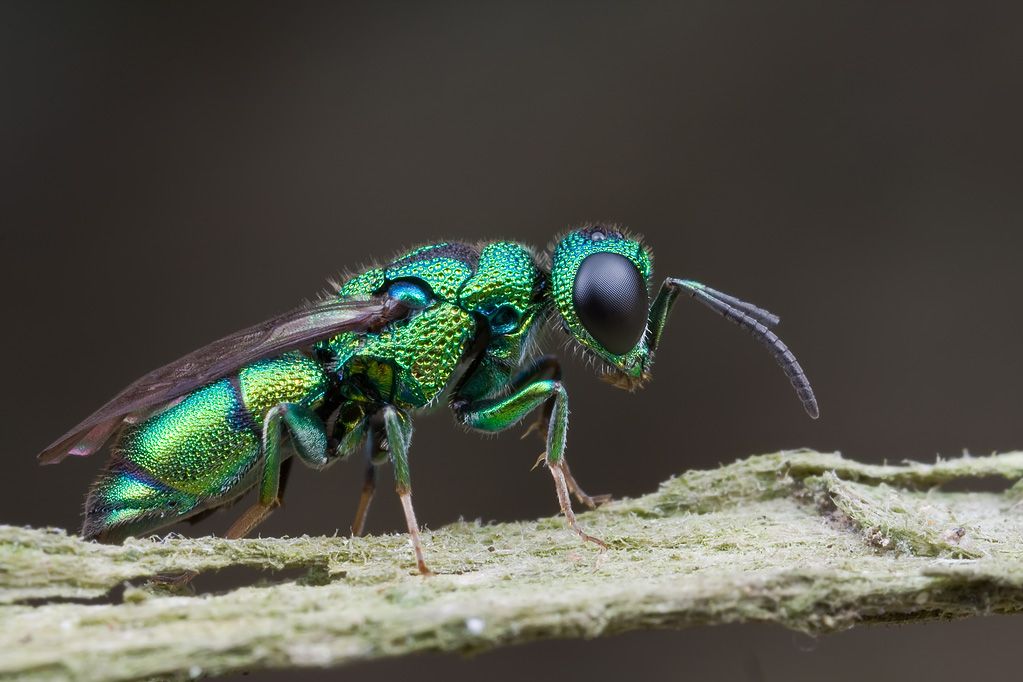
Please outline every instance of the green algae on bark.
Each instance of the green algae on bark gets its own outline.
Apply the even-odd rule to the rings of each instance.
[[[594,637],[627,630],[750,621],[773,622],[806,632],[824,632],[869,623],[1015,612],[1023,610],[1023,506],[1012,483],[1023,477],[1023,453],[958,458],[929,464],[867,465],[832,454],[798,451],[753,457],[713,470],[689,472],[663,483],[656,492],[579,515],[586,529],[609,542],[606,553],[580,543],[559,518],[503,524],[458,523],[423,534],[434,577],[418,576],[405,535],[228,540],[218,538],[131,540],[117,547],[84,542],[59,530],[0,527],[0,678],[100,680],[207,675],[271,667],[327,666],[423,651],[467,652],[547,637]],[[263,583],[214,595],[173,594],[146,585],[147,576],[217,570],[233,565],[266,569]],[[994,476],[1007,480],[1005,493],[944,492],[940,484]],[[306,569],[300,578],[276,576],[280,569]],[[123,597],[115,601],[106,595],[127,582]]]

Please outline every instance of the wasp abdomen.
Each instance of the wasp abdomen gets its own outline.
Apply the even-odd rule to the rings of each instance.
[[[253,486],[260,461],[263,419],[274,404],[295,403],[315,409],[322,401],[329,384],[319,363],[299,353],[291,353],[254,364],[234,375],[200,388],[170,407],[124,429],[114,447],[112,457],[88,496],[82,536],[111,541],[152,530],[234,498]]]

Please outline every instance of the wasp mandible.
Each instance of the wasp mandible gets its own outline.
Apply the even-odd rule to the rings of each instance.
[[[412,502],[409,457],[413,414],[445,395],[458,421],[472,429],[493,433],[510,428],[539,408],[538,427],[547,434],[544,458],[568,524],[584,541],[605,544],[582,530],[572,510],[570,495],[591,508],[599,501],[587,495],[573,478],[565,457],[569,402],[556,356],[536,356],[537,332],[550,321],[602,365],[606,381],[632,391],[647,381],[669,312],[680,292],[687,294],[752,334],[767,348],[791,382],[810,417],[819,416],[813,389],[795,357],[772,330],[780,319],[768,311],[691,280],[667,278],[650,304],[652,253],[640,240],[615,225],[587,224],[560,237],[548,258],[517,242],[437,243],[410,250],[386,265],[371,268],[337,285],[335,294],[205,346],[137,380],[38,455],[43,463],[92,454],[114,439],[109,460],[87,496],[82,537],[110,542],[145,533],[225,505],[256,486],[259,499],[228,529],[228,538],[245,537],[278,506],[291,456],[318,470],[360,451],[367,455],[366,479],[351,531],[360,535],[374,490],[376,467],[390,460],[419,570],[428,573]]]

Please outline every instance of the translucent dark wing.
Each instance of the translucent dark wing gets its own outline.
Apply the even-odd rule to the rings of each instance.
[[[368,299],[344,299],[319,302],[286,313],[213,342],[140,378],[38,455],[38,459],[45,464],[59,462],[69,454],[83,456],[97,451],[121,426],[127,417],[161,407],[202,386],[228,375],[247,364],[285,352],[309,346],[316,342],[346,331],[373,331],[406,315],[409,310],[404,304],[388,297],[377,297]]]

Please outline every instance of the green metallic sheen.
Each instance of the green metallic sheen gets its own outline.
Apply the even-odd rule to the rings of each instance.
[[[699,283],[668,279],[649,309],[646,332],[627,353],[616,355],[601,346],[580,321],[573,304],[573,284],[584,258],[599,252],[620,254],[636,265],[648,292],[653,260],[647,248],[615,226],[588,225],[565,234],[554,248],[550,270],[528,246],[506,241],[473,244],[446,242],[426,245],[401,254],[390,263],[352,275],[334,289],[341,300],[388,296],[405,304],[406,315],[377,329],[343,333],[304,349],[241,367],[235,374],[201,387],[161,410],[122,429],[105,470],[94,485],[86,504],[85,536],[109,540],[144,533],[234,499],[255,486],[259,491],[259,503],[268,509],[277,502],[281,463],[295,451],[305,464],[320,469],[361,449],[374,466],[390,458],[395,463],[398,492],[411,492],[407,450],[412,436],[412,415],[445,395],[459,423],[484,432],[499,432],[521,422],[530,413],[542,408],[539,426],[546,431],[546,460],[553,466],[563,461],[568,424],[568,398],[556,357],[543,355],[532,360],[538,330],[550,319],[592,355],[605,363],[613,383],[632,390],[648,377],[652,356],[675,298],[684,287],[698,292]],[[294,448],[281,447],[287,437]]]
[[[259,455],[259,440],[239,417],[244,411],[235,388],[229,380],[224,379],[194,392],[178,403],[140,423],[126,427],[114,449],[107,470],[94,485],[87,501],[84,535],[97,535],[102,531],[118,530],[130,535],[137,530],[136,525],[173,515],[185,515],[197,509],[203,497],[212,498],[221,490],[229,491]]]
[[[283,403],[295,403],[312,408],[317,407],[323,400],[329,381],[320,363],[298,352],[253,364],[240,370],[239,375],[243,403],[257,422],[261,422],[271,407]]]
[[[459,293],[459,302],[464,309],[477,311],[486,314],[502,306],[512,307],[521,316],[533,302],[536,290],[543,282],[531,252],[520,245],[508,242],[495,242],[483,247],[475,275],[465,281]]]
[[[649,282],[652,274],[652,255],[642,243],[614,227],[602,226],[587,226],[582,229],[567,234],[558,243],[553,254],[551,276],[553,300],[569,332],[585,346],[614,367],[637,379],[650,370],[650,351],[645,343],[639,343],[628,353],[617,355],[604,348],[589,332],[581,322],[573,304],[573,289],[577,272],[584,259],[592,254],[602,252],[618,254],[627,258],[635,264],[644,281]]]
[[[193,392],[178,403],[139,423],[125,429],[114,449],[114,456],[107,472],[94,486],[86,510],[102,510],[109,515],[105,525],[114,526],[149,517],[157,509],[167,516],[182,516],[227,501],[243,491],[238,489],[260,459],[259,427],[270,408],[278,403],[293,402],[312,407],[322,401],[328,382],[321,366],[299,353],[291,353],[257,363],[240,370],[236,381],[224,379]]]
[[[246,461],[258,453],[258,439],[248,424],[248,414],[231,382],[225,379],[192,394],[180,403],[138,425],[128,428],[119,443],[117,450],[122,457],[155,476],[160,483],[181,491],[199,495],[213,491],[235,478]]]
[[[405,408],[419,408],[429,403],[444,389],[461,358],[465,345],[477,328],[471,315],[454,305],[441,300],[425,314],[417,315],[407,322],[377,334],[345,335],[325,345],[337,355],[339,371],[344,375],[358,373],[366,376],[375,390],[368,396],[372,400],[382,399]]]
[[[426,282],[438,298],[454,303],[462,286],[472,275],[471,265],[456,258],[432,254],[441,252],[451,244],[445,242],[415,249],[397,260],[384,271],[387,281],[394,281],[404,278],[416,278]]]
[[[372,268],[364,272],[356,275],[349,279],[339,287],[337,294],[339,298],[370,296],[383,288],[386,282],[385,273],[384,269],[380,268]]]
[[[315,345],[314,354],[292,353],[241,368],[236,375],[203,387],[162,411],[123,430],[105,473],[96,484],[87,503],[86,534],[109,539],[142,531],[226,502],[260,482],[261,496],[276,494],[277,476],[265,468],[279,465],[279,461],[267,462],[267,449],[277,459],[276,440],[263,444],[264,418],[279,406],[294,405],[273,414],[271,435],[278,439],[282,427],[312,435],[328,415],[316,412],[327,403],[337,414],[332,435],[338,452],[302,457],[316,467],[360,449],[371,430],[368,420],[386,406],[394,406],[389,429],[406,422],[408,413],[428,406],[458,379],[451,398],[461,422],[483,431],[503,431],[549,400],[554,421],[548,441],[548,458],[556,462],[563,452],[567,421],[567,395],[559,380],[522,371],[521,365],[532,347],[535,334],[551,305],[549,278],[531,248],[510,241],[476,245],[442,242],[413,249],[395,258],[389,266],[373,267],[349,278],[336,289],[339,298],[380,296],[393,286],[395,295],[414,309],[411,315],[376,332],[344,333]],[[566,271],[595,249],[570,235],[566,238],[571,259],[556,261]],[[622,240],[602,244],[635,256],[648,274],[650,258],[635,243]],[[481,332],[487,343],[471,370],[458,377],[458,369]],[[579,322],[570,317],[564,321],[571,328]]]

